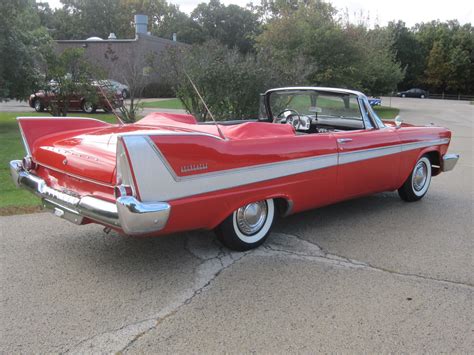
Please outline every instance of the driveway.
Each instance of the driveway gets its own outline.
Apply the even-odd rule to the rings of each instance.
[[[0,353],[95,352],[152,353],[215,353],[362,352],[369,353],[392,352],[471,352],[474,347],[473,326],[474,275],[473,270],[473,137],[474,106],[464,102],[392,98],[392,105],[401,108],[401,120],[421,124],[436,123],[454,130],[450,151],[461,153],[462,157],[454,171],[434,178],[428,194],[421,202],[403,203],[396,193],[383,193],[291,216],[278,222],[266,244],[254,251],[243,253],[230,252],[218,243],[211,232],[193,232],[152,239],[125,238],[113,233],[105,234],[98,225],[76,226],[45,213],[0,218],[1,307]]]

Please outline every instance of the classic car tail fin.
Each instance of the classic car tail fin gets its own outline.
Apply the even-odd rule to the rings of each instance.
[[[110,126],[108,123],[91,118],[73,117],[17,117],[25,148],[27,155],[31,155],[32,149],[34,144],[37,139],[50,134],[70,131],[74,131],[82,129],[95,128]]]
[[[116,178],[115,197],[117,198],[127,196],[132,196],[140,199],[140,196],[133,172],[128,151],[122,137],[118,137],[117,143],[116,172]]]

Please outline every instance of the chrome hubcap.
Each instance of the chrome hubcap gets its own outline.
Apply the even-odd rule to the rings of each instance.
[[[38,99],[37,101],[36,99],[35,104],[35,109],[38,110],[40,109],[41,105],[41,104]]]
[[[413,188],[417,191],[418,191],[422,190],[425,185],[427,178],[428,168],[425,162],[419,162],[416,166],[414,170],[413,179]]]
[[[265,223],[267,216],[268,210],[266,201],[260,201],[258,202],[252,203],[238,209],[236,215],[237,224],[239,229],[243,234],[248,235],[252,235],[258,232],[262,227]]]

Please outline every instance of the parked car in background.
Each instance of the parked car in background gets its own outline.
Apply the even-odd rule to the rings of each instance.
[[[382,100],[380,98],[370,97],[369,96],[368,101],[371,106],[380,106],[382,102]]]
[[[84,96],[85,95],[74,94],[69,97],[69,110],[74,111],[79,111],[81,110],[86,113],[94,113],[97,109],[101,109],[106,112],[110,112],[114,108],[123,106],[123,100],[122,93],[115,90],[106,85],[99,85],[98,82],[93,82],[92,85],[96,90],[98,96],[93,100]],[[38,112],[42,112],[49,109],[51,105],[58,104],[57,96],[59,92],[60,88],[55,81],[50,81],[48,90],[42,90],[30,95],[28,102],[30,107],[34,108]]]
[[[419,200],[427,193],[432,177],[453,169],[460,156],[447,153],[452,134],[447,128],[432,126],[416,126],[395,121],[382,121],[373,110],[362,93],[344,89],[309,87],[293,87],[268,90],[262,97],[262,111],[258,119],[221,122],[197,122],[193,116],[186,114],[153,113],[133,124],[110,124],[95,119],[18,117],[26,152],[25,159],[10,161],[11,174],[15,185],[28,189],[43,199],[43,205],[57,216],[77,224],[98,223],[127,235],[140,236],[153,236],[197,229],[215,230],[224,245],[236,250],[247,250],[259,246],[268,237],[274,218],[378,192],[397,190],[403,200],[411,202]],[[413,218],[405,223],[419,223],[414,213]],[[337,223],[345,223],[342,214]]]
[[[397,95],[399,97],[403,97],[403,98],[407,97],[420,98],[427,98],[428,96],[428,92],[424,90],[416,88],[412,88],[412,89],[406,91],[398,92]]]
[[[129,86],[126,85],[114,80],[110,79],[108,79],[107,82],[118,92],[120,92],[124,100],[125,99],[129,97]]]

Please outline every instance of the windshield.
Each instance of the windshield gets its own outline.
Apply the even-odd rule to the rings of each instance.
[[[313,116],[331,118],[342,118],[362,121],[362,117],[357,96],[352,94],[323,92],[308,90],[284,90],[270,93],[269,103],[272,114],[274,118],[281,118],[285,116],[285,112],[290,111],[295,111],[300,115]]]

